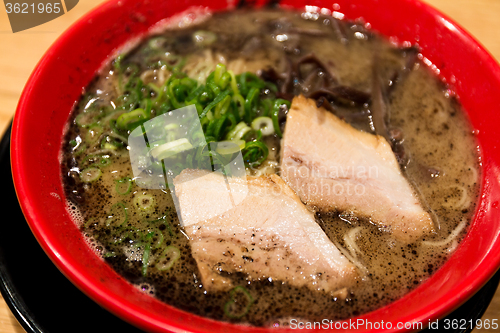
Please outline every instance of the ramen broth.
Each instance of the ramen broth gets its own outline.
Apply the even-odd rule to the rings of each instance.
[[[70,212],[95,251],[126,279],[145,292],[180,309],[218,320],[246,323],[259,326],[286,325],[291,318],[314,320],[347,318],[376,309],[403,296],[424,281],[446,261],[464,236],[478,200],[479,182],[479,154],[472,129],[460,105],[447,88],[418,58],[417,49],[396,47],[358,22],[341,21],[314,13],[287,12],[282,10],[240,11],[214,14],[193,26],[166,30],[145,39],[126,54],[121,55],[100,72],[86,90],[70,117],[63,142],[61,170]],[[231,274],[235,286],[243,286],[253,300],[244,315],[232,316],[225,311],[227,304],[248,296],[225,292],[208,292],[202,284],[196,262],[191,255],[189,240],[180,225],[169,189],[143,189],[134,182],[127,146],[128,132],[116,128],[118,117],[139,108],[146,109],[150,118],[175,108],[156,103],[139,104],[138,98],[154,100],[173,72],[177,71],[202,84],[219,63],[237,75],[248,71],[278,86],[277,92],[267,86],[259,91],[264,100],[267,93],[287,100],[287,94],[310,94],[315,82],[292,82],[287,92],[281,93],[289,66],[309,54],[314,55],[341,84],[369,94],[373,86],[373,66],[376,61],[389,112],[386,119],[402,170],[419,195],[421,203],[432,215],[437,232],[411,244],[401,243],[366,219],[348,212],[316,213],[316,220],[334,244],[356,261],[365,274],[348,293],[335,295],[294,287],[271,278],[259,281],[248,280],[244,273]],[[347,98],[328,101],[336,114],[360,130],[374,133],[372,101],[358,102]],[[269,149],[265,161],[248,165],[247,174],[279,173],[280,136],[273,134],[261,139]],[[303,80],[322,80],[321,67],[316,76],[302,73]],[[129,78],[140,78],[141,84],[125,85]],[[300,70],[307,72],[313,64],[307,61]],[[279,78],[272,79],[272,73],[280,74]],[[280,117],[281,126],[287,126]]]

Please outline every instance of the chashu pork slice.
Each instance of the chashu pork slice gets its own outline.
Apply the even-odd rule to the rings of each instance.
[[[321,211],[346,211],[368,218],[381,229],[390,231],[396,239],[406,242],[411,242],[423,235],[434,231],[433,222],[429,213],[424,210],[414,190],[402,173],[395,156],[388,142],[382,137],[358,130],[324,109],[316,107],[316,102],[301,95],[294,98],[287,116],[286,125],[281,145],[281,176],[300,198],[305,203]]]
[[[184,229],[189,238],[193,256],[197,263],[201,276],[202,283],[207,290],[227,290],[232,287],[230,274],[237,272],[245,273],[250,280],[272,279],[282,281],[298,287],[305,286],[313,290],[321,290],[336,296],[337,290],[340,294],[357,282],[358,270],[339,250],[326,235],[316,221],[314,216],[278,175],[254,177],[224,177],[221,173],[198,170],[185,170],[173,180]]]

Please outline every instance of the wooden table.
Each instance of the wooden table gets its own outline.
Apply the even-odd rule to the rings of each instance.
[[[26,31],[12,34],[5,9],[0,4],[0,122],[0,133],[4,132],[11,120],[24,85],[36,64],[43,54],[56,38],[76,20],[104,0],[83,0],[71,11],[61,17],[45,24]],[[460,24],[481,42],[493,55],[496,59],[500,61],[500,28],[498,24],[500,17],[500,0],[427,0],[425,1],[445,13]],[[24,332],[10,311],[0,295],[0,333]],[[500,290],[497,290],[496,294],[483,319],[500,319]],[[473,332],[492,332],[492,330],[476,330]]]

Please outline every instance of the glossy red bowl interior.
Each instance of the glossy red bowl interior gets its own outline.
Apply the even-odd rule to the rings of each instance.
[[[13,123],[11,152],[13,173],[16,190],[22,209],[33,232],[43,248],[56,265],[76,286],[102,306],[127,321],[147,331],[242,332],[264,332],[263,328],[244,327],[202,318],[169,306],[139,291],[121,277],[93,253],[66,212],[59,168],[59,153],[64,125],[73,106],[98,69],[127,41],[144,33],[156,23],[194,5],[219,10],[230,8],[226,0],[143,1],[130,0],[113,0],[102,5],[81,19],[60,37],[42,58],[29,80],[22,95]],[[442,79],[450,83],[469,115],[479,140],[482,162],[482,193],[478,211],[467,236],[448,262],[423,284],[401,299],[375,311],[352,319],[369,321],[373,323],[391,322],[392,331],[406,331],[398,323],[420,322],[425,326],[432,319],[443,317],[471,297],[494,273],[500,265],[500,211],[498,205],[500,198],[500,155],[497,150],[500,144],[498,111],[500,107],[500,68],[494,59],[478,43],[456,24],[435,10],[415,0],[336,0],[334,4],[326,0],[285,0],[280,4],[304,10],[306,5],[311,10],[325,8],[343,13],[347,19],[362,18],[371,24],[372,29],[401,42],[418,43],[426,60],[437,68]],[[338,324],[350,331],[350,321]],[[361,332],[366,330],[364,325],[352,331]],[[261,1],[253,1],[253,5],[262,5]]]

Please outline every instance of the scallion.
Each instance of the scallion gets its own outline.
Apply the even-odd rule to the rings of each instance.
[[[179,249],[177,247],[173,246],[167,246],[160,257],[159,258],[155,266],[158,270],[163,271],[169,270],[175,263],[180,257],[181,254]]]
[[[97,167],[88,167],[82,171],[80,177],[83,182],[93,182],[99,179],[102,173],[100,169]]]
[[[105,167],[111,164],[111,160],[109,155],[99,155],[90,154],[92,155],[87,155],[83,160],[81,164],[83,166],[87,166]]]
[[[262,141],[255,141],[247,142],[243,151],[243,158],[246,165],[253,167],[257,166],[263,163],[267,158],[269,151],[268,147]]]
[[[259,89],[255,87],[254,87],[252,88],[251,88],[245,100],[245,119],[247,123],[251,123],[252,120],[255,113],[255,108],[257,107],[258,103]]]
[[[199,118],[201,119],[213,108],[219,103],[227,97],[231,92],[228,90],[221,93],[210,103],[206,106],[202,113],[201,113]]]
[[[122,225],[128,221],[128,214],[126,206],[121,202],[118,202],[112,206],[108,214],[106,221],[106,226],[113,226],[117,227]]]
[[[148,119],[148,115],[144,109],[139,108],[130,112],[122,114],[118,117],[116,121],[116,125],[119,129],[126,130],[132,130],[143,123]]]
[[[88,131],[85,137],[85,139],[88,144],[92,144],[97,141],[97,140],[101,135],[103,132],[103,127],[99,125],[95,124],[88,127]]]
[[[177,140],[165,143],[158,146],[150,150],[150,155],[155,159],[160,161],[167,158],[175,155],[179,153],[193,148],[192,144],[185,138],[182,138]]]
[[[147,243],[145,246],[143,254],[142,263],[142,267],[141,272],[143,277],[144,276],[145,277],[147,273],[147,269],[149,265],[149,260],[151,248],[151,244]]]
[[[279,100],[276,100],[274,106],[273,105],[272,115],[273,125],[276,133],[281,139],[282,137],[282,133],[280,128],[279,119],[279,112],[282,106],[284,105],[288,108],[290,108],[290,102],[286,100],[281,99],[277,99]]]
[[[132,179],[129,177],[125,177],[115,181],[116,183],[115,187],[115,191],[120,195],[127,195],[131,192],[132,186]]]
[[[234,154],[238,152],[242,149],[242,146],[245,147],[245,143],[244,140],[237,140],[233,141],[225,141],[217,142],[216,151],[218,153],[222,155],[230,155]]]
[[[232,319],[237,319],[241,318],[246,315],[249,311],[251,307],[254,302],[254,299],[246,288],[242,286],[238,286],[230,291],[230,300],[225,304],[224,308],[224,312],[226,316]]]
[[[253,129],[257,131],[260,130],[263,136],[267,136],[272,134],[275,132],[272,119],[268,117],[258,117],[253,120],[251,125]]]
[[[144,194],[139,194],[134,197],[133,201],[134,205],[139,211],[146,212],[153,212],[156,206],[156,201],[153,195],[142,193]]]
[[[244,135],[250,131],[251,131],[251,128],[244,122],[240,122],[226,135],[226,139],[229,140],[237,140],[242,139]]]

